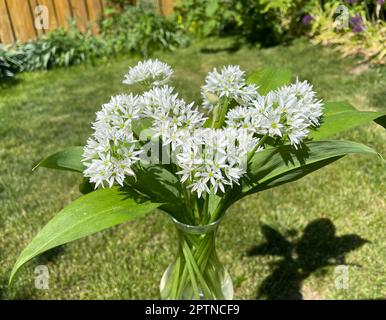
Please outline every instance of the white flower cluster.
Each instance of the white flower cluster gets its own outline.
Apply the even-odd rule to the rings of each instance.
[[[156,86],[161,85],[165,83],[169,80],[173,73],[173,71],[170,66],[165,63],[159,61],[158,59],[154,60],[149,59],[143,62],[139,62],[135,67],[131,67],[125,77],[122,83],[130,85],[138,83],[144,84],[151,83]]]
[[[173,88],[166,84],[173,72],[170,66],[157,60],[147,60],[131,68],[125,78],[124,83],[130,84],[139,83],[148,85],[149,89],[140,95],[124,94],[112,97],[109,103],[103,105],[93,124],[94,132],[84,149],[83,161],[86,168],[84,173],[97,187],[106,183],[111,187],[115,183],[123,185],[125,177],[135,175],[132,166],[146,154],[146,146],[149,132],[153,141],[157,138],[162,142],[162,146],[169,148],[174,169],[182,184],[200,197],[205,193],[223,192],[237,184],[246,172],[248,159],[252,152],[258,152],[264,148],[262,137],[267,136],[290,142],[296,147],[306,138],[310,127],[317,126],[322,113],[322,102],[318,101],[309,83],[297,81],[291,85],[282,87],[263,96],[258,95],[256,86],[246,84],[244,73],[238,66],[229,66],[222,68],[220,72],[215,69],[207,75],[206,84],[202,87],[203,103],[209,113],[213,106],[223,107],[225,97],[233,102],[226,107],[225,121],[220,128],[204,128],[206,116],[195,107],[193,103],[188,104],[175,93]],[[133,133],[133,122],[151,121],[145,139],[139,134]]]
[[[205,120],[204,114],[193,108],[193,103],[187,104],[173,92],[173,88],[166,85],[158,86],[160,78],[153,75],[165,75],[173,73],[170,66],[158,61],[147,60],[130,69],[129,75],[139,83],[143,82],[146,74],[151,74],[146,79],[149,83],[151,89],[138,96],[122,94],[111,98],[110,102],[102,106],[102,110],[97,113],[96,120],[93,124],[94,134],[88,141],[83,154],[83,162],[86,167],[84,174],[96,187],[100,185],[104,187],[104,181],[111,187],[114,183],[123,184],[126,175],[134,175],[132,165],[140,159],[139,155],[144,151],[141,145],[141,141],[135,140],[132,128],[132,121],[148,118],[152,120],[151,128],[153,133],[153,138],[159,137],[165,145],[171,145],[173,150],[187,139],[186,132],[192,132],[201,127]]]
[[[319,126],[319,120],[322,114],[322,105],[321,101],[316,99],[315,93],[312,89],[312,87],[307,81],[301,82],[297,80],[294,84],[282,87],[275,91],[271,91],[265,96],[261,96],[247,104],[230,110],[226,116],[226,122],[229,127],[246,129],[250,132],[260,135],[267,135],[273,137],[277,137],[290,140],[291,144],[297,147],[307,136],[309,132],[308,127]]]
[[[140,100],[140,102],[144,111],[144,116],[153,119],[153,123],[152,127],[154,131],[154,137],[160,137],[165,145],[171,144],[173,151],[177,144],[184,142],[185,132],[192,132],[197,129],[202,127],[205,120],[204,114],[193,108],[193,103],[188,104],[182,99],[178,98],[178,94],[173,94],[173,88],[165,85],[161,87],[155,87],[144,93]]]
[[[192,191],[196,191],[199,197],[204,193],[217,193],[218,189],[225,193],[225,186],[232,187],[233,183],[239,184],[240,179],[246,171],[247,153],[257,144],[259,140],[243,129],[233,129],[229,128],[217,129],[207,129],[196,130],[185,142],[179,145],[176,151],[176,163],[181,170],[177,172],[181,177],[181,182],[187,182],[188,186]]]
[[[218,102],[218,100],[224,97],[233,99],[241,104],[249,102],[256,99],[258,97],[257,88],[255,85],[246,85],[245,72],[241,71],[239,66],[231,66],[231,65],[222,68],[219,73],[215,67],[212,72],[209,72],[205,80],[205,84],[202,88],[201,92],[203,99],[203,106],[211,111],[214,105]]]
[[[132,164],[139,160],[138,156],[142,151],[136,149],[137,142],[134,138],[131,128],[131,122],[140,117],[140,110],[139,100],[137,96],[123,94],[111,98],[110,102],[102,106],[102,110],[97,113],[97,118],[93,125],[94,133],[92,137],[88,139],[87,144],[84,149],[83,160],[86,167],[84,174],[85,177],[89,177],[91,182],[97,187],[100,185],[104,186],[104,182],[107,182],[110,187],[116,182],[122,186],[126,175],[135,175],[131,168]]]

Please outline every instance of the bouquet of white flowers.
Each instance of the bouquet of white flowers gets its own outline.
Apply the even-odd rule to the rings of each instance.
[[[21,254],[12,272],[11,279],[23,264],[40,253],[57,246],[143,215],[158,207],[169,215],[177,228],[179,248],[177,256],[165,272],[161,281],[161,297],[171,299],[230,299],[234,296],[231,278],[219,261],[215,248],[216,230],[227,209],[244,196],[296,180],[351,153],[377,153],[365,145],[347,141],[322,139],[373,119],[385,127],[385,116],[376,112],[359,112],[346,102],[322,103],[307,81],[292,81],[291,73],[287,70],[268,68],[257,72],[247,77],[238,66],[228,66],[209,72],[201,89],[202,107],[186,102],[169,85],[173,72],[170,66],[157,60],[147,60],[129,69],[122,83],[140,86],[143,91],[139,94],[128,93],[115,96],[98,111],[92,127],[94,131],[84,147],[72,147],[44,159],[37,166],[83,172],[84,180],[80,188],[84,195],[65,208],[45,226]]]

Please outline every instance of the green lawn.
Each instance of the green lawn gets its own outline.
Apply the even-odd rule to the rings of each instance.
[[[55,213],[81,194],[78,190],[79,174],[42,169],[32,173],[31,168],[37,160],[66,146],[83,144],[91,132],[90,122],[94,120],[94,114],[110,96],[129,89],[120,83],[129,66],[137,62],[136,58],[122,58],[92,66],[84,66],[20,75],[20,83],[0,89],[0,299],[132,299],[159,298],[158,287],[162,273],[174,256],[175,238],[173,227],[164,214],[155,212],[140,220],[122,225],[56,249],[32,261],[22,269],[13,288],[8,290],[6,283],[12,266],[20,252],[38,231]],[[299,181],[245,199],[231,208],[220,229],[218,241],[219,255],[233,277],[236,299],[268,298],[343,299],[386,299],[386,236],[385,232],[386,212],[386,169],[378,158],[366,156],[350,156]],[[227,43],[222,41],[209,41],[210,45],[198,45],[172,53],[163,53],[156,56],[175,67],[175,86],[187,100],[199,98],[199,88],[207,72],[214,67],[226,64],[238,64],[249,72],[266,65],[287,66],[301,78],[310,80],[324,100],[347,100],[361,110],[386,110],[386,69],[358,66],[358,61],[350,58],[342,58],[335,52],[300,41],[288,46],[260,49],[244,47],[238,50],[227,50]],[[341,138],[358,141],[370,145],[386,157],[386,133],[374,123],[342,134]],[[50,271],[50,290],[37,290],[34,286],[34,267],[45,263]],[[347,264],[349,275],[349,288],[345,290],[335,288],[335,264]]]

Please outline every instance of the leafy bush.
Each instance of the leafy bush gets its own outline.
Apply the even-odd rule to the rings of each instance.
[[[113,53],[120,52],[134,52],[146,56],[152,52],[159,49],[172,50],[178,47],[187,46],[188,39],[181,28],[170,18],[159,15],[151,12],[146,12],[142,7],[128,6],[122,11],[112,8],[106,9],[106,13],[107,17],[101,21],[101,36],[106,42],[107,46]]]
[[[0,80],[8,77],[12,77],[18,72],[26,70],[30,71],[48,69],[55,67],[65,67],[78,64],[87,61],[93,62],[96,58],[107,57],[115,54],[128,52],[140,54],[146,56],[159,49],[172,50],[178,47],[187,46],[188,38],[185,34],[183,29],[178,26],[174,19],[165,17],[151,12],[146,12],[144,8],[133,6],[127,6],[122,9],[123,1],[116,1],[114,7],[105,9],[106,16],[100,22],[100,35],[94,37],[90,31],[83,33],[78,30],[73,22],[68,30],[62,29],[57,29],[34,40],[23,44],[18,44],[10,51],[0,46]]]
[[[88,32],[83,34],[74,27],[73,27],[68,30],[61,29],[57,29],[46,35],[34,41],[32,41],[20,46],[20,49],[23,53],[23,65],[25,70],[31,70],[48,69],[54,67],[65,67],[83,62],[83,61],[92,60],[103,55],[104,49],[102,40],[98,37],[94,37]]]
[[[259,43],[264,46],[268,46],[283,42],[305,34],[324,44],[337,44],[345,54],[362,54],[373,62],[380,63],[386,63],[386,50],[385,46],[386,30],[386,0],[333,0],[315,1],[293,0],[186,0],[180,2],[176,8],[177,22],[187,31],[200,37],[205,37],[211,35],[236,35],[240,38],[252,43]],[[341,19],[344,12],[348,12],[347,21],[347,28],[337,30],[336,22]]]
[[[20,59],[21,53],[13,50],[9,50],[5,49],[3,45],[0,44],[0,81],[6,79],[13,78],[18,71],[20,71],[21,67],[22,67]]]
[[[293,25],[293,20],[298,18],[300,10],[305,1],[297,0],[211,0],[186,0],[179,3],[176,8],[176,12],[178,21],[186,30],[199,36],[235,34],[253,43],[258,42],[264,45],[272,45],[284,40]]]

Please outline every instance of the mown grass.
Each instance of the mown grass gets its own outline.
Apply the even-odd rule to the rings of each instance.
[[[128,299],[159,298],[158,287],[161,275],[174,256],[175,238],[173,227],[162,212],[155,212],[140,220],[119,226],[54,250],[32,261],[23,268],[11,290],[6,286],[9,273],[19,253],[46,222],[59,210],[79,195],[77,174],[47,170],[31,171],[33,164],[44,156],[71,145],[82,145],[91,132],[90,125],[96,110],[112,95],[129,89],[121,83],[123,75],[138,59],[123,57],[93,66],[84,66],[21,75],[19,84],[0,89],[0,299]],[[244,299],[264,298],[351,299],[377,299],[386,297],[385,174],[385,167],[378,158],[365,156],[350,156],[299,181],[245,199],[231,208],[220,229],[218,241],[219,255],[232,274],[235,286],[235,298]],[[199,88],[207,72],[214,67],[226,64],[238,64],[249,72],[266,65],[284,66],[289,68],[302,79],[310,80],[324,100],[348,100],[359,109],[386,111],[386,69],[358,67],[355,59],[343,59],[333,51],[315,47],[301,40],[291,45],[265,49],[243,47],[238,50],[226,50],[228,43],[210,41],[176,52],[156,55],[175,67],[175,86],[187,100],[199,98]],[[368,144],[386,156],[386,136],[381,127],[372,124],[343,133],[338,137]],[[39,290],[34,288],[34,267],[40,264],[48,265],[50,273],[49,290]],[[348,265],[349,288],[345,290],[335,288],[336,264]]]

